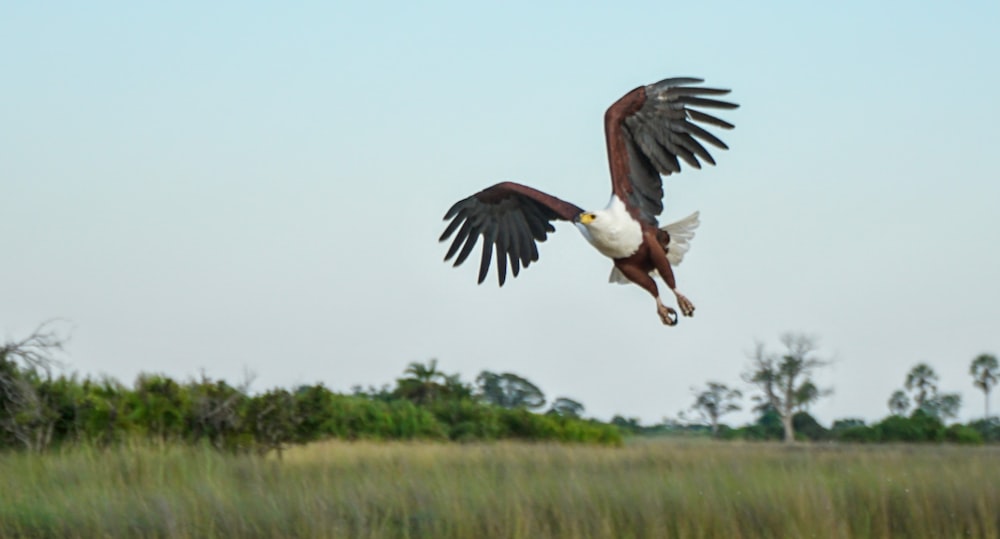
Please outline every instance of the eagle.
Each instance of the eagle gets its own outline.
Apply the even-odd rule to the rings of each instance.
[[[674,294],[680,312],[685,316],[694,316],[695,305],[678,290],[672,267],[680,263],[699,222],[697,212],[679,222],[660,227],[657,218],[663,210],[662,177],[681,172],[681,163],[700,169],[703,162],[715,165],[715,161],[703,143],[722,149],[729,149],[725,143],[701,125],[732,130],[733,124],[697,109],[736,109],[738,105],[711,97],[728,94],[730,90],[700,86],[702,79],[690,77],[674,77],[636,88],[623,96],[606,110],[604,122],[612,190],[608,206],[601,210],[585,210],[571,203],[523,184],[507,181],[489,187],[457,202],[446,213],[443,220],[450,221],[438,241],[455,236],[445,256],[445,262],[456,256],[453,265],[457,267],[466,260],[482,236],[483,242],[478,280],[480,284],[485,280],[495,251],[498,282],[501,287],[506,282],[508,263],[514,276],[539,258],[537,243],[544,241],[554,231],[553,220],[573,222],[589,243],[614,263],[609,282],[637,284],[654,297],[658,316],[665,325],[672,326],[678,323],[677,311],[663,303],[653,277],[657,273]]]

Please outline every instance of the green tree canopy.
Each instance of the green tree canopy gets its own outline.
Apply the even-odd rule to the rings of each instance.
[[[476,377],[476,382],[481,398],[488,403],[505,408],[517,408],[536,409],[542,407],[545,403],[545,397],[541,390],[527,379],[512,373],[497,374],[489,371],[483,371]]]
[[[935,393],[934,395],[926,399],[922,406],[918,408],[929,415],[942,420],[947,419],[953,419],[958,416],[958,412],[961,406],[961,395],[956,393]]]
[[[557,397],[552,403],[547,413],[564,417],[571,417],[578,418],[582,416],[585,410],[584,405],[577,401],[566,397]]]
[[[717,436],[719,420],[723,415],[742,409],[737,401],[742,398],[742,394],[739,390],[730,388],[724,384],[710,381],[704,389],[691,388],[695,396],[695,401],[692,408],[701,414],[703,418],[709,422],[713,436]]]

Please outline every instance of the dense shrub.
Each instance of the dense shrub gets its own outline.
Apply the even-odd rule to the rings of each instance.
[[[487,440],[500,438],[504,431],[499,419],[501,408],[484,405],[472,399],[458,399],[460,400],[439,401],[432,404],[429,409],[441,423],[446,426],[448,439],[458,441]]]
[[[329,397],[329,406],[323,412],[324,421],[314,439],[334,437],[348,439],[372,438],[377,439],[438,439],[446,437],[446,432],[443,426],[430,411],[407,400],[379,401],[357,396],[340,395],[331,393]]]
[[[856,427],[866,426],[865,420],[858,418],[844,418],[840,419],[834,420],[830,430],[832,433]]]
[[[797,439],[806,439],[812,441],[820,441],[830,439],[830,431],[818,423],[815,418],[806,412],[798,412],[793,417],[793,425]]]
[[[525,409],[501,409],[500,417],[501,431],[506,437],[525,439],[537,439],[558,438],[559,428],[549,416],[534,414]]]
[[[281,451],[290,445],[331,438],[403,440],[418,439],[474,441],[510,438],[612,444],[621,444],[621,433],[615,426],[565,415],[533,413],[523,408],[502,408],[476,399],[456,377],[447,377],[445,385],[431,386],[434,398],[416,399],[401,397],[390,391],[357,392],[347,395],[333,392],[321,384],[300,386],[293,391],[277,388],[255,395],[248,395],[245,390],[205,378],[182,383],[158,374],[141,374],[131,388],[108,378],[98,380],[43,376],[34,370],[21,370],[13,363],[5,362],[6,375],[19,383],[17,399],[0,400],[0,448],[15,448],[40,451],[59,444],[82,443],[106,446],[141,436],[155,442],[206,444],[218,449],[233,452],[256,451],[262,453]]]
[[[955,424],[948,427],[945,433],[945,440],[952,443],[969,444],[984,444],[983,436],[975,429],[965,425]]]
[[[892,415],[872,426],[857,425],[833,430],[833,438],[838,441],[859,443],[898,442],[916,443],[923,442],[945,442],[965,444],[983,444],[984,436],[973,426],[957,424],[946,427],[936,418],[919,410],[909,417]]]
[[[879,441],[886,442],[939,442],[945,439],[945,428],[941,420],[919,409],[909,417],[897,416],[891,416],[883,420],[874,426],[878,434]]]
[[[566,417],[556,417],[555,420],[559,425],[561,429],[559,440],[571,442],[596,443],[610,445],[619,445],[623,443],[622,435],[619,429],[612,425],[593,420],[582,420]]]
[[[858,425],[839,429],[833,432],[833,436],[835,440],[844,442],[861,443],[872,443],[879,442],[879,432],[874,428],[868,426]]]
[[[983,419],[971,422],[968,426],[976,430],[981,436],[985,442],[1000,442],[1000,417],[994,416],[987,419]]]

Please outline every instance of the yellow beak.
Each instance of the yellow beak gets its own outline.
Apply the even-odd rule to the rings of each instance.
[[[587,225],[595,219],[595,215],[591,213],[584,213],[579,216],[578,221],[582,224]]]

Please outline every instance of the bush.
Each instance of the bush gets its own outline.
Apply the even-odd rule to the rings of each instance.
[[[611,444],[621,444],[623,434],[615,426],[565,415],[539,415],[522,408],[504,409],[474,399],[456,379],[448,381],[449,390],[422,404],[394,396],[388,391],[355,392],[352,396],[333,392],[321,384],[300,386],[292,391],[276,388],[257,395],[248,395],[245,389],[205,378],[180,383],[164,375],[141,374],[131,388],[109,378],[79,380],[75,376],[54,378],[42,373],[23,369],[9,361],[0,361],[0,373],[17,380],[19,395],[0,394],[0,447],[42,451],[56,446],[77,443],[107,446],[143,436],[158,443],[206,444],[218,450],[237,452],[279,452],[291,445],[331,438],[484,440],[512,438]]]
[[[829,439],[831,433],[816,421],[815,418],[806,412],[798,412],[793,417],[793,426],[797,437],[803,437],[812,441],[817,441]]]
[[[443,425],[449,439],[458,441],[491,440],[500,438],[503,434],[503,429],[499,420],[500,408],[485,405],[470,399],[460,399],[462,400],[439,401],[430,405],[430,410]]]
[[[842,419],[838,419],[834,421],[831,427],[831,431],[835,432],[861,426],[866,426],[865,421],[859,418],[846,418]]]
[[[917,410],[909,417],[891,416],[883,420],[874,426],[878,433],[879,440],[883,442],[939,442],[944,440],[946,430],[942,422],[937,418],[921,410]]]
[[[558,438],[558,428],[553,420],[546,416],[534,414],[525,409],[500,409],[500,423],[504,437],[508,437],[524,439],[549,439]]]
[[[876,443],[880,441],[879,432],[877,429],[862,425],[843,428],[834,431],[834,439],[842,442],[865,443]]]
[[[623,444],[623,436],[620,430],[613,425],[603,423],[596,421],[565,417],[559,417],[555,421],[560,424],[561,430],[558,440],[571,442],[594,443],[619,446]]]
[[[955,424],[948,427],[945,433],[945,440],[953,443],[979,445],[984,443],[983,436],[975,429],[965,425]]]
[[[1000,417],[994,416],[987,419],[983,419],[972,422],[968,424],[969,427],[977,431],[985,442],[1000,442]]]
[[[319,429],[320,438],[335,437],[349,439],[369,438],[386,439],[413,439],[422,438],[437,439],[446,437],[445,428],[429,410],[404,400],[397,400],[388,402],[369,399],[365,397],[331,394],[325,408],[319,412],[322,419]]]

